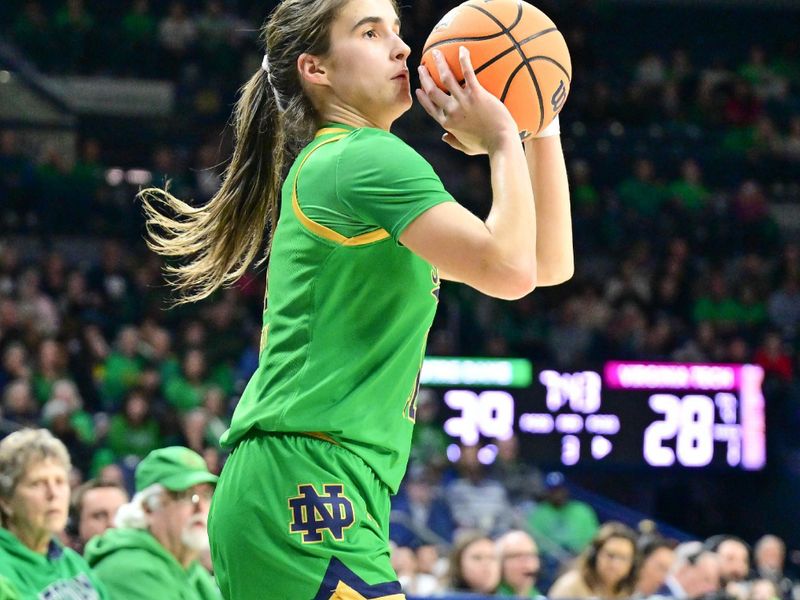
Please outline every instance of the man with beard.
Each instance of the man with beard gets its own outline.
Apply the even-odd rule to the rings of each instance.
[[[496,593],[499,596],[511,596],[525,598],[538,598],[543,596],[536,587],[536,585],[540,570],[540,561],[538,548],[532,537],[526,532],[519,530],[512,530],[501,536],[496,542],[496,546],[501,566],[501,583]]]
[[[187,448],[174,446],[152,451],[138,465],[135,473],[136,493],[132,501],[119,509],[116,520],[117,529],[111,529],[91,540],[87,546],[85,556],[97,576],[107,587],[112,598],[149,600],[155,597],[185,600],[211,600],[220,598],[219,592],[211,576],[198,562],[200,555],[208,549],[207,519],[211,499],[218,477],[209,472],[202,457]]]

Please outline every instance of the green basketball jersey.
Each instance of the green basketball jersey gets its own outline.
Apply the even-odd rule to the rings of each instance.
[[[299,154],[283,186],[281,212],[274,236],[268,270],[268,301],[265,307],[259,367],[246,388],[222,444],[233,445],[253,428],[268,432],[300,432],[324,434],[361,457],[394,493],[406,469],[415,412],[416,394],[427,334],[438,302],[439,279],[437,269],[398,243],[399,236],[408,224],[433,205],[452,200],[429,164],[399,138],[383,130],[332,124],[319,131],[315,139]]]

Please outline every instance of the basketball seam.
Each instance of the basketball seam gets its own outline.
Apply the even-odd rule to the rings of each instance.
[[[472,37],[450,38],[432,44],[423,50],[423,55],[429,51],[440,46],[454,43],[472,41],[485,41],[499,37],[505,34],[504,30],[488,36]]]
[[[476,69],[475,70],[475,74],[479,73],[507,55],[516,49],[512,46],[494,57]],[[543,30],[519,42],[520,45],[524,45],[533,40],[548,33],[558,31],[557,28],[551,28],[549,29]],[[562,70],[566,73],[566,72],[562,66]]]
[[[569,83],[571,83],[571,79],[569,74],[567,71],[559,62],[548,56],[538,55],[528,58],[528,62],[533,62],[537,60],[543,60],[551,63],[558,67],[565,75]]]
[[[507,94],[514,79],[522,68],[528,67],[529,72],[532,71],[527,57],[523,62],[516,67],[507,80],[506,85],[502,93],[500,100],[504,102]],[[544,120],[544,110],[543,99],[538,82],[533,75],[531,79],[536,91],[540,112],[540,121],[537,133],[541,130]]]
[[[504,101],[507,93],[514,78],[522,67],[526,67],[536,90],[539,104],[540,114],[540,122],[537,131],[541,130],[544,120],[544,109],[543,100],[539,86],[532,68],[527,58],[520,45],[511,33],[511,29],[521,20],[523,13],[522,1],[518,2],[518,14],[517,18],[510,28],[506,28],[504,24],[497,19],[493,14],[483,8],[472,5],[467,5],[483,13],[498,25],[507,36],[522,58],[522,63],[512,74],[507,81],[506,86],[500,99]]]

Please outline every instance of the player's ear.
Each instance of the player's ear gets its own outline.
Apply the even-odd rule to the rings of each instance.
[[[320,57],[307,53],[302,53],[297,60],[297,65],[301,80],[309,84],[324,85],[329,85],[328,74],[327,70]]]

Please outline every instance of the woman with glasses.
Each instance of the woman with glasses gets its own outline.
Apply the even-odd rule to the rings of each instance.
[[[618,522],[608,522],[602,526],[588,547],[578,557],[574,567],[557,579],[549,591],[548,597],[553,599],[564,598],[596,598],[609,599],[628,598],[632,595],[636,578],[637,565],[636,546],[636,534],[632,529]]]

